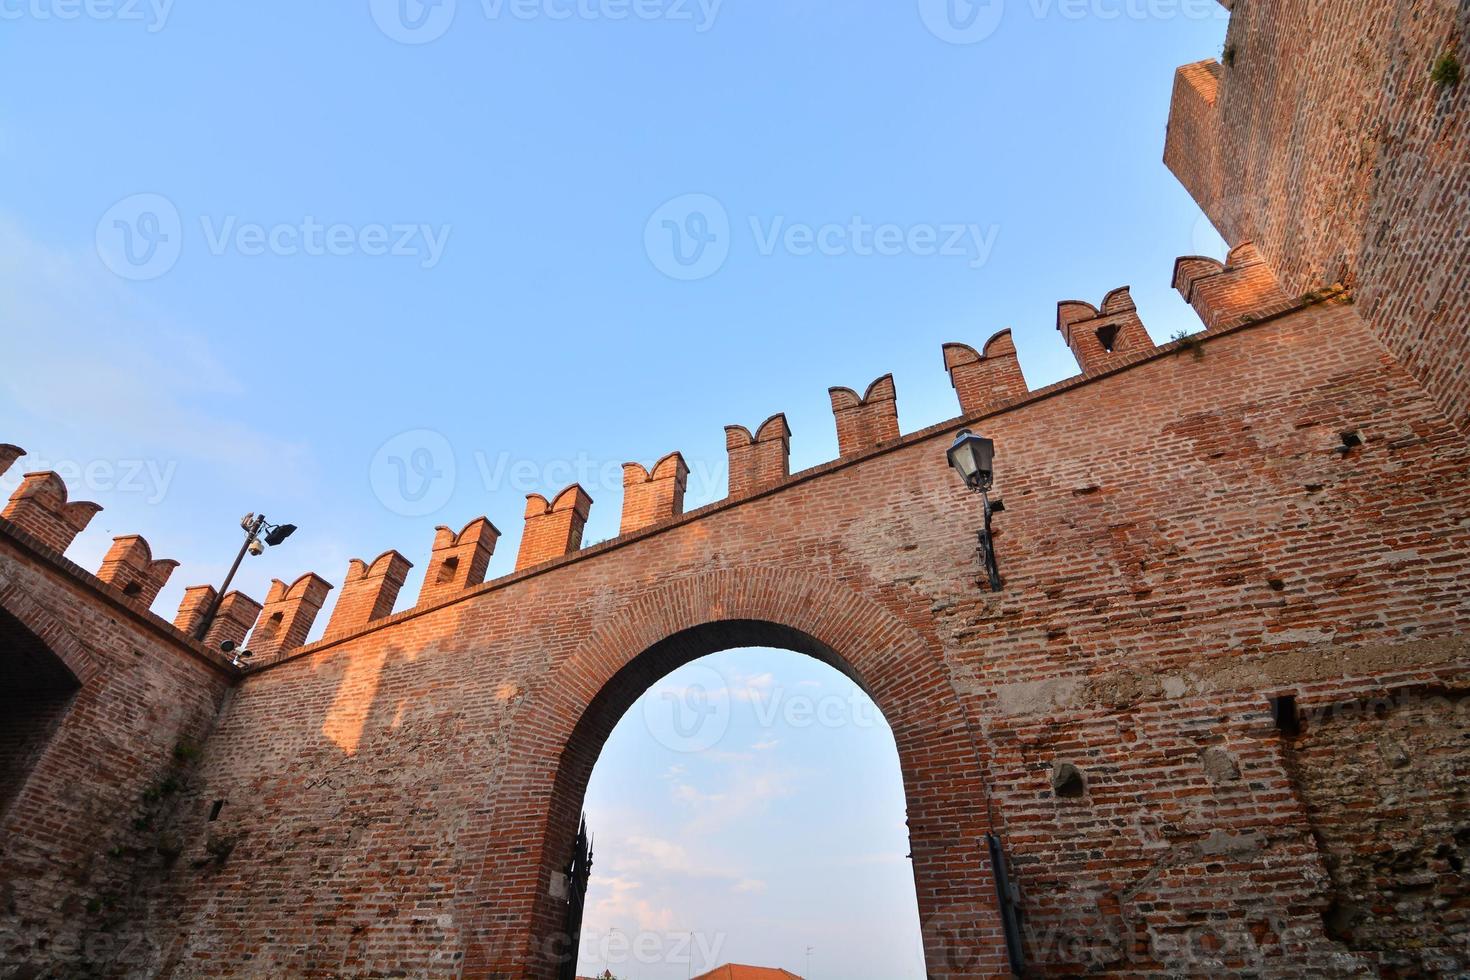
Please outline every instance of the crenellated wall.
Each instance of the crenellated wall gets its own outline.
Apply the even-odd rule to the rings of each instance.
[[[1208,326],[1200,335],[1156,348],[1125,290],[1059,307],[1059,324],[1087,373],[1026,393],[1008,336],[944,351],[964,416],[917,433],[896,434],[896,403],[886,377],[862,396],[833,389],[843,456],[807,472],[784,474],[790,434],[783,418],[727,435],[736,470],[729,499],[682,514],[683,458],[625,470],[624,535],[581,549],[589,498],[579,487],[529,499],[518,570],[496,581],[482,581],[498,533],[485,517],[436,534],[423,593],[414,608],[392,611],[410,559],[394,551],[351,566],[324,640],[300,645],[332,587],[315,574],[275,584],[264,606],[232,593],[204,646],[150,616],[120,582],[154,562],[137,539],[121,538],[106,563],[112,586],[77,569],[9,522],[0,526],[0,577],[32,576],[27,589],[124,609],[171,649],[160,664],[207,665],[217,679],[168,702],[183,729],[206,731],[225,688],[243,676],[197,763],[121,740],[134,766],[171,786],[167,806],[150,796],[145,845],[125,844],[130,863],[105,880],[89,877],[107,842],[129,839],[117,797],[150,792],[135,779],[116,788],[48,878],[20,868],[8,895],[29,923],[68,894],[83,905],[128,891],[108,927],[145,936],[141,965],[117,951],[105,968],[176,975],[401,971],[410,975],[547,976],[555,964],[540,953],[557,930],[556,883],[600,742],[645,686],[684,660],[733,645],[778,645],[825,659],[861,680],[887,715],[899,746],[930,975],[963,978],[1004,973],[988,856],[971,842],[990,829],[1004,838],[1028,918],[1028,959],[1037,973],[1327,972],[1401,961],[1403,947],[1463,948],[1454,917],[1367,928],[1350,916],[1372,897],[1374,866],[1342,863],[1362,833],[1352,779],[1327,771],[1333,749],[1372,737],[1371,720],[1297,744],[1271,724],[1271,698],[1294,693],[1304,711],[1377,693],[1470,686],[1466,641],[1470,446],[1339,295],[1287,301],[1251,248],[1242,246],[1226,262],[1181,258],[1174,281]],[[989,592],[974,553],[975,503],[945,466],[944,450],[962,422],[997,440],[997,547],[1006,588]],[[23,767],[39,733],[45,750],[82,734],[65,698],[113,696],[92,674],[37,701],[55,714],[0,733],[0,772]],[[1460,851],[1438,816],[1407,847],[1445,865]],[[209,651],[251,629],[252,665],[243,675]],[[109,919],[64,915],[46,928],[88,935]],[[187,631],[214,591],[190,589],[177,622]],[[14,959],[53,965],[32,931]],[[209,895],[225,895],[249,915],[214,915]],[[67,791],[32,773],[25,793]],[[56,512],[57,493],[19,505]],[[69,631],[55,626],[36,635],[62,645]],[[37,814],[22,794],[8,812]],[[0,608],[26,606],[11,589]]]
[[[342,591],[335,606],[324,637],[329,638],[349,634],[391,614],[412,563],[397,551],[391,550],[380,555],[370,564],[358,559],[351,560]]]
[[[1025,397],[1029,390],[1022,374],[1010,330],[1003,330],[992,336],[979,354],[971,347],[958,343],[945,344],[943,348],[944,363],[957,394],[963,415],[978,415]]]
[[[681,453],[675,452],[664,457],[655,464],[651,473],[638,463],[626,463],[623,468],[624,497],[620,528],[620,533],[625,534],[682,514],[688,475],[688,467]]]
[[[989,880],[981,849],[956,843],[993,826],[1006,840],[1027,912],[1030,959],[1040,973],[1215,975],[1234,969],[1295,975],[1368,970],[1377,933],[1361,929],[1352,948],[1328,934],[1323,917],[1336,901],[1330,862],[1283,735],[1271,723],[1271,698],[1292,691],[1305,710],[1370,691],[1470,684],[1465,638],[1470,539],[1460,508],[1470,486],[1470,450],[1413,379],[1389,360],[1351,305],[1332,299],[1218,325],[1190,343],[1134,351],[1112,367],[1038,391],[976,420],[999,448],[997,537],[1005,591],[986,590],[974,552],[975,505],[943,462],[959,419],[791,476],[761,493],[716,503],[375,622],[364,631],[308,646],[245,678],[220,729],[184,837],[184,861],[201,860],[210,834],[245,834],[225,864],[173,876],[158,899],[160,909],[193,908],[203,894],[226,893],[258,913],[243,919],[189,913],[170,960],[183,975],[231,971],[251,949],[253,969],[289,973],[390,967],[421,975],[531,976],[548,974],[525,940],[555,932],[554,885],[600,741],[642,686],[686,658],[731,644],[762,642],[829,658],[864,681],[893,725],[907,788],[914,863],[933,976],[990,976],[999,950],[984,886],[959,899],[945,889]],[[1459,927],[1444,917],[1414,935],[1460,949]],[[1059,794],[1051,780],[1065,763],[1081,770],[1081,795]],[[965,744],[934,741],[951,705]],[[352,857],[323,868],[316,855],[346,839]],[[204,819],[210,798],[231,800],[213,826]],[[294,905],[275,913],[269,899],[285,885]]]
[[[314,572],[274,583],[265,603],[230,592],[203,643],[191,636],[216,597],[212,586],[190,587],[171,625],[146,609],[174,568],[137,535],[118,537],[95,577],[61,555],[99,508],[71,500],[56,473],[28,474],[0,522],[0,961],[34,975],[553,977],[566,864],[591,768],[610,729],[650,683],[694,657],[742,645],[778,646],[825,660],[858,680],[885,713],[899,750],[928,976],[956,979],[1008,974],[985,833],[1001,836],[1025,914],[1025,953],[1032,975],[1182,976],[1457,975],[1470,971],[1462,873],[1467,853],[1465,710],[1470,686],[1470,464],[1463,376],[1463,92],[1425,93],[1416,73],[1427,50],[1463,39],[1466,10],[1416,0],[1351,7],[1239,0],[1224,64],[1189,65],[1178,74],[1166,159],[1235,245],[1225,260],[1179,258],[1172,279],[1205,331],[1156,347],[1127,289],[1057,304],[1056,325],[1083,373],[1028,391],[1009,333],[942,349],[961,415],[918,432],[902,433],[892,377],[830,392],[840,458],[793,475],[786,416],[727,429],[729,497],[685,514],[683,456],[625,466],[620,537],[582,547],[591,499],[580,486],[528,497],[515,572],[484,581],[499,532],[486,516],[436,531],[414,606],[394,611],[411,559],[395,551],[349,565],[322,641],[303,644],[333,587]],[[946,466],[945,450],[961,426],[981,430],[997,444],[995,543],[1005,588],[990,591],[974,550],[979,505]],[[225,640],[252,648],[245,670],[220,655]],[[24,454],[0,444],[0,474]]]
[[[847,387],[834,387],[828,390],[836,425],[840,456],[847,456],[861,453],[897,439],[900,433],[898,419],[896,390],[893,378],[891,374],[875,379],[862,396]]]
[[[119,538],[97,578],[61,557],[52,544],[8,519],[0,520],[0,963],[6,976],[39,962],[55,977],[136,972],[160,956],[166,937],[146,926],[147,912],[138,890],[173,864],[178,842],[169,829],[172,814],[185,795],[222,703],[241,673],[217,653],[196,644],[147,610],[148,592],[167,572],[139,538]],[[143,589],[129,590],[135,571],[144,577]],[[38,502],[20,497],[23,509]]]

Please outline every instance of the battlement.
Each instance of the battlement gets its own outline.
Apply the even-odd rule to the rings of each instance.
[[[26,454],[21,447],[7,443],[0,445],[0,476],[4,475],[18,458]]]
[[[329,639],[348,634],[392,613],[396,600],[412,564],[406,557],[393,549],[378,556],[370,565],[359,559],[352,559],[340,593],[323,638]]]
[[[583,531],[593,500],[580,485],[574,483],[563,490],[551,501],[536,493],[528,495],[525,511],[525,524],[516,566],[517,570],[537,565],[577,550],[581,545]]]
[[[255,623],[262,607],[258,602],[238,591],[231,591],[220,600],[213,620],[202,641],[207,649],[217,649],[225,642],[241,645]],[[212,585],[195,585],[187,588],[174,622],[175,627],[191,638],[204,620],[218,593]]]
[[[1213,58],[1183,66],[1176,71],[1164,150],[1164,164],[1173,172],[1227,241],[1238,240],[1240,229],[1227,226],[1219,209],[1225,197],[1221,153],[1219,100],[1222,65]]]
[[[753,436],[743,425],[725,426],[726,443],[729,465],[729,479],[728,494],[731,498],[746,496],[778,484],[790,476],[789,457],[791,432],[784,413],[777,413],[761,424]]]
[[[151,605],[179,563],[170,559],[153,560],[149,543],[140,535],[115,537],[113,545],[105,557],[97,575],[100,580],[121,590],[124,595],[134,599],[146,607]]]
[[[1145,329],[1134,304],[1129,287],[1123,286],[1108,293],[1099,308],[1084,301],[1068,300],[1057,303],[1057,327],[1085,374],[1097,373],[1118,366],[1137,353],[1151,349],[1155,346]]]
[[[1198,256],[1181,257],[1176,261],[1173,286],[1196,311],[1208,330],[1248,321],[1290,307],[1292,303],[1280,288],[1274,275],[1253,243],[1243,243],[1230,251],[1225,262]]]
[[[250,638],[250,647],[253,653],[264,660],[302,646],[330,590],[334,587],[315,573],[306,573],[289,585],[278,579],[274,580]]]
[[[25,473],[23,481],[11,497],[7,506],[1,515],[58,553],[64,553],[75,538],[103,508],[96,503],[79,501],[69,503],[67,487],[61,477],[53,471]]]
[[[963,416],[971,416],[981,414],[1027,395],[1029,390],[1021,371],[1017,353],[1009,328],[992,335],[978,354],[971,346],[959,343],[948,343],[943,346],[944,365],[958,396]]]
[[[900,434],[897,411],[895,383],[892,374],[885,374],[871,383],[863,396],[859,397],[854,390],[844,387],[833,387],[828,390],[837,429],[840,456],[844,457],[858,454],[899,438]]]
[[[470,521],[457,533],[444,526],[437,527],[429,566],[420,591],[419,604],[432,603],[462,592],[483,582],[501,532],[485,517],[478,517]]]
[[[626,534],[682,513],[689,469],[681,453],[676,451],[665,456],[656,463],[651,473],[637,462],[625,463],[623,467],[624,497],[620,533]]]
[[[301,647],[333,588],[323,577],[307,572],[289,585],[275,580],[264,605],[236,590],[223,597],[204,645],[215,650],[226,640],[242,645],[248,635],[257,665]],[[1233,249],[1225,262],[1197,256],[1182,256],[1174,265],[1173,283],[1210,329],[1234,328],[1292,307],[1252,243]],[[1146,332],[1127,286],[1110,291],[1098,305],[1071,299],[1058,303],[1056,325],[1087,377],[1127,366],[1156,348]],[[1030,395],[1010,329],[995,332],[979,350],[960,342],[943,344],[943,361],[964,417],[971,418],[1024,402]],[[458,530],[437,526],[416,608],[455,599],[483,583],[501,531],[482,515]],[[413,563],[402,553],[389,549],[370,562],[352,559],[322,639],[336,641],[390,617]],[[550,500],[538,493],[527,495],[516,573],[579,551],[593,500],[579,484],[571,484]],[[834,386],[828,392],[837,432],[840,459],[852,459],[902,441],[894,377],[885,373],[862,392]],[[56,553],[62,553],[101,508],[93,503],[68,501],[66,485],[55,472],[28,473],[3,515]],[[777,487],[790,479],[790,427],[784,413],[776,413],[752,431],[738,424],[724,427],[730,468],[728,500],[739,500]],[[690,467],[677,450],[647,468],[637,461],[624,464],[620,535],[629,535],[682,515]],[[153,559],[148,542],[138,534],[116,537],[97,577],[146,607],[155,600],[179,563]],[[190,638],[216,596],[212,585],[188,587],[172,623]],[[25,454],[19,447],[0,443],[0,473]]]

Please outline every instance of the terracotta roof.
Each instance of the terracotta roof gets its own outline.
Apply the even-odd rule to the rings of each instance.
[[[783,969],[758,967],[736,964],[728,964],[698,976],[693,980],[803,980],[799,976]]]

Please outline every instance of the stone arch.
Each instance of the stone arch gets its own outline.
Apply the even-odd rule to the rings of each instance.
[[[491,824],[483,840],[479,879],[466,899],[476,905],[467,925],[466,976],[553,977],[564,942],[553,882],[571,849],[588,780],[610,730],[640,695],[669,671],[707,654],[743,646],[776,646],[815,656],[853,678],[883,711],[897,741],[909,818],[911,850],[929,977],[1005,975],[1006,953],[984,836],[991,827],[984,771],[987,762],[948,675],[937,644],[877,602],[831,580],[787,569],[747,568],[691,576],[635,597],[604,623],[528,695],[510,731]]]

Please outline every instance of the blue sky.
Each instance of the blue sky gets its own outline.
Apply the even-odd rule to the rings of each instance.
[[[399,604],[411,604],[435,526],[487,515],[505,532],[490,574],[512,568],[526,492],[551,494],[578,478],[595,498],[588,541],[617,534],[621,463],[683,450],[692,470],[689,507],[724,496],[723,426],[788,413],[794,470],[836,455],[826,389],[894,373],[906,432],[956,415],[939,348],[1011,327],[1033,388],[1076,372],[1054,328],[1055,302],[1129,285],[1156,340],[1199,324],[1168,284],[1174,257],[1223,248],[1160,161],[1173,68],[1220,51],[1225,13],[1214,0],[789,0],[490,0],[208,4],[185,0],[6,0],[0,7],[0,68],[12,97],[0,105],[1,437],[31,452],[0,485],[39,465],[62,469],[77,496],[106,506],[69,554],[94,568],[114,534],[144,533],[158,555],[183,562],[155,608],[171,616],[185,585],[221,579],[247,510],[302,527],[286,546],[248,563],[238,585],[260,599],[271,579],[313,570],[340,584],[348,561],[397,547],[418,565]],[[787,841],[850,815],[798,780],[719,842],[722,865],[774,866],[761,905],[860,892],[869,864],[800,875],[814,848]],[[668,803],[667,761],[621,729],[598,773],[640,792],[596,797],[612,828],[647,824],[686,848],[696,843]],[[817,738],[774,724],[782,749],[755,759],[810,774],[831,759]],[[892,746],[867,735],[843,746],[879,786]],[[792,656],[730,661],[787,686],[807,679]],[[717,759],[689,759],[688,786],[739,776]],[[798,967],[787,940],[752,949]],[[894,977],[856,958],[843,977]],[[648,871],[647,895],[681,879]],[[892,949],[909,941],[895,918]]]
[[[729,962],[783,966],[805,976],[807,947],[815,976],[893,978],[924,977],[919,920],[908,847],[901,771],[892,732],[871,700],[838,671],[809,657],[779,650],[739,650],[704,658],[664,678],[626,714],[610,737],[589,788],[586,807],[595,842],[581,969],[591,976],[610,968],[616,976],[674,980]]]

